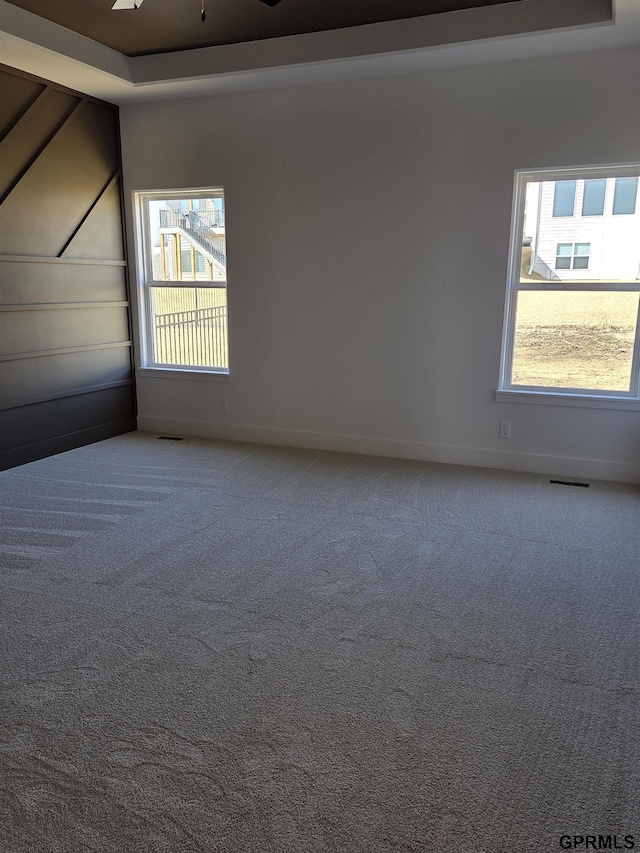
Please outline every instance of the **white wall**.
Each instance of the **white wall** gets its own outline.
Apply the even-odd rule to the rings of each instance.
[[[126,191],[224,185],[226,197],[230,327],[231,383],[144,377],[138,379],[139,425],[147,429],[278,442],[590,477],[640,480],[640,416],[638,412],[496,402],[514,169],[624,162],[640,159],[640,82],[638,51],[631,49],[442,71],[400,77],[124,107],[121,113]],[[512,421],[512,439],[498,439],[499,420]],[[218,414],[218,399],[229,399],[229,415]]]

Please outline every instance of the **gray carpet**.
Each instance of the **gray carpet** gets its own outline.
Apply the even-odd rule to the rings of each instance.
[[[2,505],[0,644],[2,671],[0,849],[5,853],[188,853],[489,853],[558,851],[562,835],[633,834],[640,847],[640,491],[637,487],[593,482],[588,489],[550,485],[548,477],[253,445],[188,439],[174,443],[136,432],[0,474]]]

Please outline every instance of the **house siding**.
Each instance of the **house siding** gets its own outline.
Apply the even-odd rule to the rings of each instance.
[[[577,180],[573,217],[553,217],[555,182],[551,181],[542,182],[540,193],[539,220],[537,226],[528,218],[527,227],[538,231],[534,237],[534,249],[537,256],[534,271],[545,277],[560,278],[567,281],[576,280],[636,280],[640,275],[637,246],[640,240],[640,204],[637,199],[635,214],[612,215],[615,186],[615,178],[608,178],[606,184],[603,215],[582,216],[585,180]],[[587,270],[562,270],[554,273],[557,245],[561,243],[590,243],[589,266]]]

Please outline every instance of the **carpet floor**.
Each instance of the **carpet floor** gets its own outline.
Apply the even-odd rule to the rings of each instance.
[[[0,850],[7,853],[490,853],[549,853],[562,849],[562,836],[633,836],[640,844],[640,488],[593,481],[588,489],[554,485],[545,476],[198,439],[172,442],[144,433],[132,433],[1,473],[0,578]]]

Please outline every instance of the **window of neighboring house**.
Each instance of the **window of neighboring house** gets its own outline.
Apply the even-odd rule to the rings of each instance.
[[[574,209],[576,189],[576,180],[555,181],[553,209],[553,217],[572,217],[574,213]]]
[[[616,180],[614,193],[613,210],[613,215],[633,215],[636,211],[636,203],[638,184],[638,177],[625,177]]]
[[[528,399],[580,397],[583,405],[605,405],[640,406],[640,211],[633,210],[629,216],[613,216],[615,210],[608,206],[601,219],[590,221],[577,217],[572,222],[558,218],[558,209],[568,211],[577,181],[584,180],[588,192],[587,209],[595,210],[595,199],[604,198],[609,185],[628,200],[632,183],[636,190],[640,165],[517,173],[509,276],[498,399],[511,399],[528,395]],[[632,210],[627,200],[624,210]],[[584,240],[592,235],[598,239]]]
[[[556,259],[555,270],[578,269],[588,269],[588,265],[590,252],[590,243],[558,243],[556,250]]]
[[[187,274],[191,276],[193,272],[193,265],[195,265],[196,274],[204,274],[206,271],[206,261],[202,254],[199,251],[182,249],[182,268],[183,274]]]
[[[606,185],[606,179],[592,179],[584,181],[584,188],[582,208],[582,216],[602,216],[604,212]]]
[[[138,230],[139,268],[141,300],[142,367],[181,370],[228,374],[227,271],[223,190],[219,189],[195,191],[160,191],[135,194]]]

